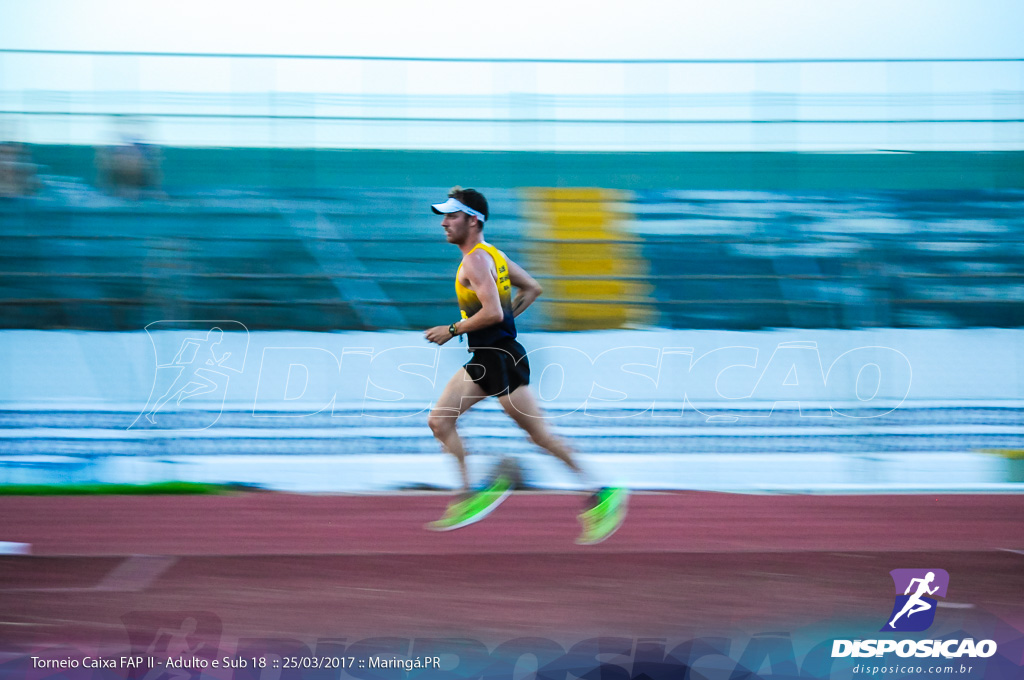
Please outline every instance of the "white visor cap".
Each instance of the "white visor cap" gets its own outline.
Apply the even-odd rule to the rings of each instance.
[[[461,211],[469,215],[476,216],[481,222],[485,222],[486,218],[483,213],[467,206],[455,198],[449,198],[446,202],[438,204],[431,204],[432,211],[436,214],[447,214]]]

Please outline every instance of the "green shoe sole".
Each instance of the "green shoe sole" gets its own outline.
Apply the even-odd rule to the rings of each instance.
[[[512,493],[512,485],[507,480],[494,491],[486,491],[476,495],[487,494],[493,496],[487,499],[485,503],[480,503],[480,499],[474,497],[463,502],[474,506],[460,512],[450,513],[452,508],[440,519],[427,524],[426,529],[433,531],[449,531],[464,527],[482,520],[503,502]]]
[[[580,536],[575,540],[578,545],[592,545],[600,543],[612,536],[624,522],[627,513],[628,493],[625,489],[620,489],[611,497],[597,507],[581,514],[579,518],[584,528]]]

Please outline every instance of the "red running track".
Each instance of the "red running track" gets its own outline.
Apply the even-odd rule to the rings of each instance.
[[[633,495],[627,523],[609,542],[593,547],[574,546],[581,497],[567,494],[515,494],[486,521],[451,533],[431,533],[421,527],[442,513],[447,497],[439,494],[376,496],[316,496],[264,493],[223,496],[0,497],[0,516],[4,518],[1,540],[30,543],[35,556],[109,556],[138,554],[189,555],[295,555],[551,553],[580,554],[631,553],[709,553],[819,551],[959,551],[1024,550],[1024,495],[927,495],[815,496],[742,495],[692,492]]]
[[[421,528],[441,513],[447,499],[443,495],[323,496],[256,493],[234,496],[0,498],[0,540],[30,543],[33,556],[0,558],[0,646],[124,640],[124,616],[130,612],[209,611],[221,621],[225,635],[312,638],[465,635],[496,640],[531,634],[556,638],[602,635],[682,637],[717,628],[790,629],[837,617],[875,622],[892,606],[891,568],[939,567],[952,574],[947,621],[987,611],[1024,631],[1024,495],[948,496],[768,496],[697,493],[636,494],[626,524],[601,546],[576,547],[578,495],[516,494],[483,523],[440,535]]]

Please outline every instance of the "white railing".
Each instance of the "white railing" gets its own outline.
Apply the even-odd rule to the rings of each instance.
[[[805,151],[954,150],[1012,150],[1024,148],[1024,59],[700,60],[502,60],[234,54],[194,54],[0,50],[0,136],[27,142],[67,144],[105,144],[129,138],[176,146],[376,148],[407,149],[665,151],[709,150]]]

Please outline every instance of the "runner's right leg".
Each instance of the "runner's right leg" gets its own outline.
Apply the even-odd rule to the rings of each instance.
[[[596,492],[600,486],[576,461],[573,450],[560,438],[553,434],[533,392],[528,385],[522,385],[513,392],[497,397],[505,412],[520,428],[524,430],[533,442],[564,463],[579,479],[586,490]]]
[[[533,442],[566,464],[579,478],[585,487],[591,491],[586,508],[578,517],[584,530],[576,541],[581,544],[595,544],[607,539],[621,526],[625,518],[629,491],[622,487],[598,487],[591,477],[579,464],[571,448],[563,441],[552,433],[542,411],[530,387],[524,384],[508,395],[500,396],[499,400],[505,411],[530,437]]]

